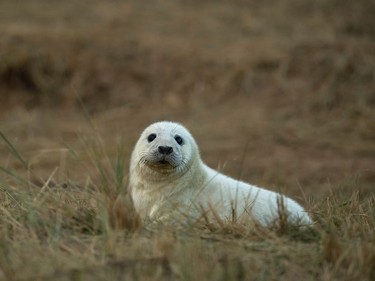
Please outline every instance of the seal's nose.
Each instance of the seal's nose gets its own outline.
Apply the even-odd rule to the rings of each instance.
[[[158,149],[159,153],[164,154],[162,155],[167,155],[172,153],[173,152],[173,148],[169,146],[159,146]]]

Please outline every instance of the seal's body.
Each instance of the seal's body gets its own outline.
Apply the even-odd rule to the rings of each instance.
[[[304,224],[311,224],[312,222],[305,210],[295,201],[277,193],[236,180],[224,175],[217,171],[210,168],[202,162],[197,144],[188,130],[179,124],[171,122],[157,122],[146,128],[141,135],[132,153],[130,164],[129,181],[131,193],[136,210],[143,219],[158,220],[179,220],[183,218],[198,219],[203,213],[207,216],[219,216],[222,220],[229,219],[239,219],[250,216],[262,225],[266,226],[279,218],[280,210],[287,214],[289,223]]]

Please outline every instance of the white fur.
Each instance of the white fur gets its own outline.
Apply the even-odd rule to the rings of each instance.
[[[250,216],[265,226],[279,218],[279,208],[281,202],[284,207],[290,223],[311,224],[312,222],[305,210],[295,201],[280,194],[233,179],[210,168],[202,162],[197,144],[188,130],[179,124],[171,122],[159,122],[151,125],[143,131],[132,153],[130,164],[130,185],[131,193],[136,210],[143,219],[159,220],[177,218],[180,213],[186,217],[197,219],[204,212],[214,214],[212,210],[223,219],[232,219],[234,213],[239,218],[246,216]],[[165,156],[158,151],[159,146],[170,146],[173,150],[172,154]],[[183,140],[183,144],[179,145],[175,138],[178,134]],[[156,138],[150,143],[147,138],[151,134],[156,134]]]

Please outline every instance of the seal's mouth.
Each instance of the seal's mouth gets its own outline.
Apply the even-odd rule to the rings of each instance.
[[[150,168],[154,170],[172,170],[175,168],[176,168],[172,163],[165,159],[161,159],[158,161],[145,161],[144,163]]]

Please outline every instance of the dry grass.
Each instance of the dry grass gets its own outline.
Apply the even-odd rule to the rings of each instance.
[[[334,191],[324,201],[314,204],[312,213],[316,223],[313,227],[301,229],[280,223],[276,228],[265,229],[250,223],[218,220],[189,226],[141,225],[128,198],[122,166],[123,156],[119,153],[119,157],[113,164],[101,153],[98,144],[85,145],[92,158],[88,173],[94,171],[93,177],[89,177],[85,186],[79,186],[68,182],[60,183],[55,181],[55,171],[44,181],[38,181],[30,168],[26,178],[2,166],[2,172],[8,175],[1,180],[2,198],[0,222],[1,242],[1,273],[3,279],[18,280],[99,280],[104,279],[133,280],[247,280],[289,280],[293,278],[312,280],[370,280],[374,278],[375,254],[374,233],[375,227],[374,196],[362,198],[355,191],[349,199]],[[24,159],[18,152],[18,160]]]
[[[0,120],[1,124],[0,167],[0,280],[265,280],[375,280],[375,253],[374,172],[375,162],[375,51],[375,4],[369,0],[351,1],[324,0],[312,1],[285,0],[279,1],[161,1],[144,3],[140,1],[61,1],[0,1]],[[288,194],[309,209],[316,223],[312,228],[300,229],[281,224],[270,229],[265,229],[246,223],[216,221],[187,226],[140,225],[126,190],[128,162],[132,148],[141,130],[152,121],[162,119],[180,121],[190,128],[201,149],[203,159],[212,167],[217,167],[232,176]]]

